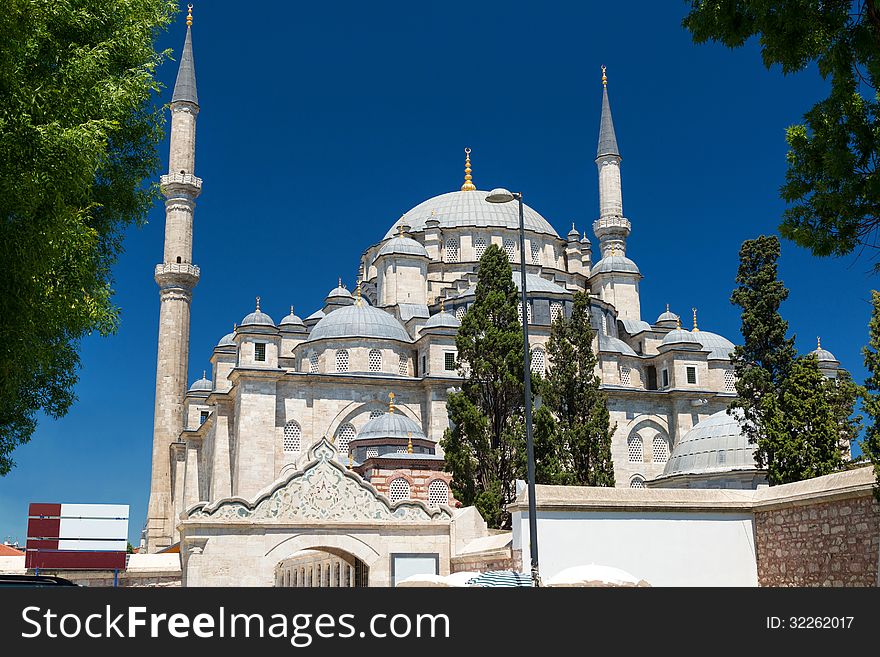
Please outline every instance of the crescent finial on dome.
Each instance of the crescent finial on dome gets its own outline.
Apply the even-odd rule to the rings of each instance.
[[[461,188],[461,191],[475,191],[476,187],[472,181],[470,158],[471,149],[467,146],[464,150],[466,155],[465,170],[465,178],[464,183]]]

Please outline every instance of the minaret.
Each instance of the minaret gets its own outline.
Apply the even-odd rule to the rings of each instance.
[[[173,515],[171,472],[171,444],[177,441],[184,425],[183,402],[187,387],[191,292],[199,280],[199,268],[192,263],[193,216],[196,198],[201,192],[202,181],[194,175],[196,117],[199,112],[192,47],[192,5],[188,5],[187,30],[178,73],[170,106],[171,118],[169,173],[160,177],[161,190],[166,198],[166,218],[163,262],[155,267],[154,278],[160,289],[160,307],[151,486],[147,523],[147,547],[149,552],[155,552],[171,544],[176,520]]]
[[[616,255],[625,255],[626,239],[631,231],[631,223],[623,217],[620,166],[621,158],[618,147],[611,113],[607,87],[606,67],[602,66],[603,98],[596,163],[598,168],[599,182],[600,217],[593,224],[594,233],[600,241],[600,251],[603,258],[609,255],[613,248]]]

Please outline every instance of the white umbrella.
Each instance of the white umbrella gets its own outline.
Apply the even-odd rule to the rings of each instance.
[[[636,577],[629,573],[618,568],[594,564],[576,566],[565,569],[547,580],[544,586],[553,587],[649,587],[649,583]]]
[[[533,586],[530,574],[507,570],[498,570],[494,571],[488,571],[479,574],[467,582],[468,586],[495,587],[529,587]]]
[[[414,574],[402,580],[395,585],[398,587],[450,587],[455,585],[448,583],[446,578],[442,576],[431,574]]]
[[[467,582],[481,574],[475,571],[464,571],[462,572],[453,573],[445,577],[445,580],[452,586],[468,586]]]

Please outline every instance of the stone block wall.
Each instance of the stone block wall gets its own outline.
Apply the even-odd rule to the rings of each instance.
[[[861,495],[823,502],[792,505],[766,510],[756,509],[755,524],[758,577],[760,586],[878,586],[878,555],[880,551],[880,507],[870,491],[860,491]]]

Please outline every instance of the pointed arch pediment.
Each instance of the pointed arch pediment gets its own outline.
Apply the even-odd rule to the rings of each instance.
[[[241,498],[225,498],[209,504],[204,502],[193,506],[186,512],[184,520],[217,521],[239,520],[258,521],[346,522],[393,521],[425,522],[450,520],[453,512],[447,507],[430,507],[418,500],[404,500],[391,504],[388,499],[357,474],[347,469],[336,461],[337,451],[334,445],[325,438],[311,447],[306,465],[279,480],[252,502]]]

